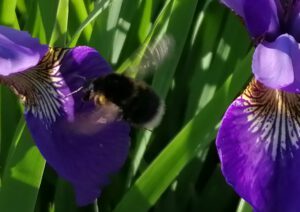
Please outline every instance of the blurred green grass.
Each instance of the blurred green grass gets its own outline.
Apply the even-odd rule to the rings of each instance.
[[[7,88],[1,87],[0,98],[0,174],[1,178],[0,197],[0,211],[55,211],[60,212],[77,211],[96,211],[95,205],[99,207],[99,211],[229,211],[251,211],[248,205],[240,199],[225,182],[221,174],[214,143],[215,136],[222,116],[230,102],[240,93],[250,77],[251,52],[249,39],[240,21],[216,0],[167,0],[163,1],[127,0],[0,0],[0,24],[28,31],[43,43],[58,46],[90,45],[95,48],[119,71],[134,65],[141,59],[136,55],[137,48],[143,53],[143,47],[165,35],[173,37],[175,45],[169,56],[154,72],[153,80],[149,82],[153,87],[166,101],[166,113],[162,123],[154,132],[133,129],[131,150],[127,162],[121,171],[112,178],[112,183],[104,189],[102,195],[94,205],[84,208],[76,208],[72,190],[44,161],[30,137],[22,116],[22,110],[16,98]]]

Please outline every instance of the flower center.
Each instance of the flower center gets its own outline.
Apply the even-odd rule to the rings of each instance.
[[[24,103],[25,107],[25,112],[30,112],[36,117],[44,121],[45,124],[47,125],[55,121],[57,117],[61,115],[61,112],[60,112],[64,98],[62,98],[63,94],[60,93],[58,88],[64,86],[64,82],[59,69],[64,56],[68,51],[68,49],[58,48],[50,48],[46,55],[44,57],[36,66],[22,72],[15,73],[5,77],[2,76],[1,80],[7,85],[19,96],[20,100]]]
[[[285,155],[283,151],[289,151],[291,157],[293,157],[293,149],[299,149],[298,141],[300,140],[300,95],[267,88],[262,84],[255,80],[252,81],[240,97],[243,103],[244,111],[247,115],[247,120],[250,125],[248,130],[253,134],[258,135],[257,142],[264,142],[266,151],[270,151],[274,160],[279,152],[282,158]]]

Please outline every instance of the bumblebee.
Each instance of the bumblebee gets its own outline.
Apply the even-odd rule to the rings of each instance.
[[[92,100],[100,108],[111,108],[105,110],[106,113],[117,114],[116,116],[130,122],[132,125],[149,129],[155,128],[160,122],[164,113],[164,104],[160,97],[154,92],[152,88],[142,81],[135,80],[122,74],[111,73],[96,79],[91,82],[83,88],[84,95],[83,97],[84,101],[88,101]]]
[[[156,127],[160,122],[164,113],[164,103],[161,98],[157,95],[153,89],[144,82],[136,79],[139,78],[143,78],[149,70],[157,68],[167,57],[171,51],[175,41],[169,36],[165,36],[160,40],[147,47],[145,51],[144,46],[137,52],[143,52],[143,55],[138,67],[132,66],[124,71],[129,75],[112,73],[101,76],[85,84],[66,96],[66,98],[70,95],[78,92],[82,93],[83,101],[93,101],[97,107],[96,110],[88,114],[82,114],[74,122],[73,128],[82,133],[90,133],[98,130],[98,126],[105,126],[106,123],[114,121],[118,119],[123,119],[129,122],[134,126],[141,127],[150,130]],[[140,57],[134,54],[134,58],[140,58]]]

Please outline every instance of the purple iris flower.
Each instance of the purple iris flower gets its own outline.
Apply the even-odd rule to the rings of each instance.
[[[83,102],[83,91],[74,92],[90,80],[111,72],[111,68],[95,49],[85,46],[81,46],[70,49],[62,48],[52,48],[40,44],[37,39],[32,38],[28,33],[0,26],[0,82],[8,86],[18,95],[25,105],[25,116],[30,132],[40,151],[47,161],[59,174],[73,185],[76,195],[77,204],[84,205],[92,202],[101,194],[101,188],[109,182],[109,176],[119,170],[127,156],[129,144],[129,125],[121,120],[115,120],[105,123],[99,119],[99,107],[95,106],[93,102]]]
[[[218,151],[221,161],[222,171],[227,181],[239,195],[252,205],[255,211],[269,211],[292,212],[300,211],[300,93],[300,51],[299,47],[300,37],[300,0],[222,0],[223,3],[232,9],[243,19],[250,34],[257,44],[253,57],[252,66],[254,78],[243,93],[230,105],[223,118],[216,142]]]

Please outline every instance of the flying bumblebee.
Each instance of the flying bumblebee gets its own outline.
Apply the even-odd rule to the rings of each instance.
[[[110,112],[116,116],[122,118],[135,126],[151,129],[155,128],[161,120],[164,110],[164,104],[161,98],[144,82],[134,80],[122,74],[111,73],[93,80],[84,90],[84,100],[86,101],[93,100],[95,104],[102,108],[110,108],[105,112]]]
[[[151,130],[157,126],[160,122],[164,113],[164,102],[155,92],[152,88],[142,81],[131,78],[123,74],[110,73],[104,76],[99,77],[88,83],[83,88],[83,101],[93,101],[101,110],[101,119],[103,123],[120,118],[121,118],[129,122],[134,126],[136,126]],[[172,40],[168,37],[163,39],[154,47],[148,49],[146,53],[146,57],[142,60],[140,68],[145,70],[157,66],[166,58]]]

